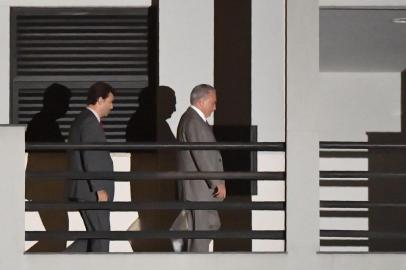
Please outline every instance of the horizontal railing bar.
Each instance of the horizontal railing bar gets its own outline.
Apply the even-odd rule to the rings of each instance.
[[[320,237],[343,237],[362,238],[368,238],[370,233],[369,231],[361,230],[320,230]]]
[[[285,239],[285,231],[277,230],[268,230],[264,231],[107,231],[103,232],[71,231],[66,232],[62,231],[25,231],[25,241],[32,241],[48,239],[62,239],[66,240],[87,239],[99,239],[120,240],[141,239],[139,238],[150,239],[181,238],[206,239],[230,238],[247,239],[276,239],[281,240]]]
[[[369,216],[369,212],[364,210],[358,211],[345,211],[327,210],[321,210],[320,213],[320,217],[332,217],[351,218],[356,218],[367,217]]]
[[[320,150],[319,155],[320,158],[368,158],[371,154],[370,152],[366,151],[352,151],[334,150]]]
[[[404,143],[380,143],[358,142],[349,142],[329,141],[321,141],[318,146],[322,149],[406,149],[406,144]]]
[[[320,178],[369,178],[373,177],[382,178],[396,178],[394,179],[402,178],[406,178],[406,173],[400,172],[393,173],[387,172],[384,173],[380,172],[357,171],[320,171]]]
[[[362,208],[383,207],[400,207],[398,208],[406,207],[406,203],[377,203],[365,201],[329,201],[323,200],[325,201],[320,201],[320,207],[329,208]]]
[[[268,142],[246,143],[211,143],[207,142],[197,143],[146,143],[115,143],[93,144],[79,144],[57,143],[26,143],[26,151],[47,151],[70,150],[104,150],[122,152],[129,152],[135,150],[240,150],[263,151],[286,151],[285,143],[281,142]]]
[[[369,183],[368,181],[364,180],[340,180],[334,179],[336,180],[320,180],[319,185],[320,183],[320,187],[333,187],[331,186],[338,187],[368,187]]]
[[[368,247],[369,243],[369,240],[356,240],[348,239],[344,239],[342,240],[320,240],[320,246],[353,246],[364,247],[364,246]]]
[[[58,203],[32,202],[25,202],[25,211],[32,211],[56,209],[71,210],[86,210],[84,209],[94,210],[128,211],[145,210],[157,210],[161,209],[163,210],[198,209],[205,210],[214,209],[223,210],[227,209],[256,210],[285,210],[285,202],[184,202],[163,201],[159,202],[80,202]]]
[[[362,237],[385,239],[406,239],[406,232],[375,232],[359,230],[320,230],[320,236],[323,237],[349,237],[358,238]]]
[[[98,179],[120,181],[147,180],[199,180],[204,179],[209,180],[213,179],[236,180],[253,180],[257,179],[262,180],[285,180],[285,172],[26,172],[26,177],[32,180],[62,180],[66,179],[75,180],[87,180]]]

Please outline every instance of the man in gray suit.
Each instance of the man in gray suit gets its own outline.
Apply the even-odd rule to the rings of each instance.
[[[70,129],[68,142],[76,144],[87,143],[102,143],[106,142],[106,137],[100,119],[107,116],[113,108],[113,103],[115,91],[110,85],[104,82],[97,82],[90,87],[87,98],[87,107],[77,116]],[[114,192],[114,182],[110,180],[70,180],[69,199],[73,201],[94,202],[105,202],[113,200]],[[113,172],[113,164],[109,151],[86,151],[71,151],[69,156],[70,166],[70,170],[78,172]],[[82,210],[80,213],[84,222],[87,231],[110,231],[110,214],[108,210]],[[79,239],[66,249],[69,252],[109,252],[109,241],[104,239]]]
[[[177,131],[177,139],[181,142],[216,142],[212,129],[206,120],[216,110],[216,91],[212,86],[205,84],[195,86],[191,92],[190,101],[191,105],[182,116],[179,123]],[[180,151],[178,155],[178,169],[181,171],[210,172],[208,171],[219,172],[223,171],[222,159],[219,151],[215,150],[190,150],[186,151]],[[181,189],[180,195],[184,201],[220,201],[224,199],[226,195],[226,189],[224,180],[182,180]],[[217,210],[189,210],[183,212],[186,217],[189,230],[218,230],[221,224]],[[211,239],[188,239],[187,251],[198,252],[208,252]],[[171,230],[179,230],[182,216],[180,214],[172,226]],[[178,243],[179,239],[174,241],[174,250],[178,251],[175,243]]]

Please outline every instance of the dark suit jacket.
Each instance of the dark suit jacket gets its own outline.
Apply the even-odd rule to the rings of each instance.
[[[78,116],[73,123],[70,129],[68,143],[103,143],[107,141],[103,129],[94,114],[89,110],[85,108]],[[69,156],[69,162],[71,171],[84,172],[113,172],[113,163],[109,151],[85,151],[70,151]],[[105,190],[108,194],[109,201],[113,201],[114,191],[114,182],[110,180],[97,180],[77,181],[71,180],[68,197],[73,200],[96,201],[97,197],[96,192],[100,190]]]
[[[179,123],[177,131],[177,139],[181,142],[216,142],[212,129],[199,115],[191,106],[182,116]],[[219,151],[215,150],[190,150],[188,151],[179,151],[177,158],[178,169],[181,171],[215,171],[219,172],[223,171],[222,159]],[[184,200],[195,201],[216,201],[220,200],[213,197],[214,188],[219,184],[223,184],[225,180],[182,180],[181,196]]]

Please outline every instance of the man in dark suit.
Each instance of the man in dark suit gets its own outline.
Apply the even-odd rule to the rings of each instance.
[[[104,82],[97,82],[90,87],[87,98],[87,107],[77,116],[70,129],[68,142],[76,144],[87,143],[106,143],[106,137],[101,122],[101,118],[106,117],[113,108],[113,104],[115,91],[110,85]],[[75,201],[96,202],[105,202],[113,200],[114,192],[114,182],[109,180],[70,180],[69,199]],[[70,170],[80,172],[113,172],[113,164],[109,151],[86,151],[74,151],[70,152]],[[110,214],[108,210],[84,210],[80,212],[87,231],[110,231]],[[109,241],[102,239],[79,239],[69,246],[67,251],[76,252],[109,252]]]
[[[212,129],[207,120],[216,108],[216,91],[212,86],[205,84],[195,86],[191,92],[190,101],[191,105],[182,116],[179,123],[177,131],[177,139],[181,142],[216,142]],[[223,171],[222,159],[219,151],[215,150],[189,150],[187,151],[180,151],[178,155],[178,167],[180,171],[184,171],[207,172],[211,171],[216,172]],[[226,195],[226,189],[224,180],[183,180],[181,186],[181,190],[180,194],[183,200],[188,201],[220,201],[224,199]],[[188,230],[218,230],[221,224],[217,210],[187,210],[184,215],[180,214],[172,227],[172,230],[180,230],[178,224],[183,223],[179,220],[186,216]],[[188,239],[187,251],[198,252],[208,252],[211,239]],[[177,239],[174,243],[174,249],[177,249],[176,245]]]

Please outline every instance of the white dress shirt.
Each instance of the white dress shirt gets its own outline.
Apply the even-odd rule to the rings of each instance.
[[[201,110],[196,107],[192,105],[190,107],[196,111],[203,120],[203,121],[207,122],[207,120],[204,114]]]

